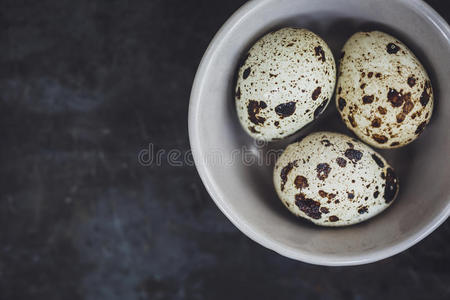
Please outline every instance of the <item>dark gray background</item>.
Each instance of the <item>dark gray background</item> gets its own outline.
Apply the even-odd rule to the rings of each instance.
[[[216,207],[205,190],[193,166],[141,166],[136,158],[139,152],[153,142],[155,150],[173,148],[188,152],[187,114],[190,89],[197,66],[210,40],[221,25],[244,1],[122,1],[0,1],[0,299],[260,299],[380,299],[450,299],[450,225],[448,221],[422,242],[397,256],[366,266],[332,268],[309,265],[282,257],[258,245],[239,232]],[[430,2],[448,21],[450,14],[448,0]]]

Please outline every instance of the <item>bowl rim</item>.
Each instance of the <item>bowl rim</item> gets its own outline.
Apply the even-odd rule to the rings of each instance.
[[[430,222],[417,232],[400,242],[379,250],[358,255],[351,256],[329,255],[323,254],[317,255],[308,251],[300,250],[268,237],[261,231],[256,230],[245,220],[236,216],[227,204],[223,196],[217,192],[213,178],[207,167],[201,163],[203,154],[200,144],[200,137],[198,131],[200,127],[199,117],[200,101],[205,85],[206,74],[210,68],[217,49],[221,47],[222,42],[232,29],[259,7],[278,0],[251,0],[243,5],[231,15],[214,36],[204,54],[197,70],[191,91],[188,115],[188,128],[191,150],[198,173],[210,196],[225,216],[244,234],[257,243],[283,256],[311,264],[329,266],[345,266],[367,264],[393,256],[411,247],[426,237],[442,224],[450,216],[450,195],[447,196],[449,200],[446,207]],[[418,13],[425,16],[450,44],[450,27],[444,19],[432,8],[422,0],[395,0],[409,6]]]

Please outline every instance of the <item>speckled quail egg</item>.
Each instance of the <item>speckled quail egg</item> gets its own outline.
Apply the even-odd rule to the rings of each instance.
[[[388,207],[396,198],[399,188],[399,182],[393,169],[384,158],[368,146],[357,140],[342,134],[327,132],[318,132],[307,136],[299,142],[289,145],[278,159],[274,168],[273,178],[276,191],[283,204],[295,215],[309,220],[318,225],[327,226],[341,226],[359,223],[376,215]]]
[[[284,28],[265,35],[252,46],[245,57],[239,69],[237,83],[235,89],[235,100],[237,112],[240,122],[247,133],[257,139],[269,141],[283,138],[293,134],[315,119],[327,106],[334,90],[336,69],[333,55],[326,43],[318,36],[309,30],[292,28]]]
[[[343,120],[349,128],[363,141],[375,147],[382,148],[394,148],[403,146],[413,141],[420,135],[431,118],[433,107],[433,92],[430,80],[425,69],[412,52],[399,40],[385,33],[377,31],[370,32],[359,32],[350,37],[342,49],[337,87],[336,104]]]

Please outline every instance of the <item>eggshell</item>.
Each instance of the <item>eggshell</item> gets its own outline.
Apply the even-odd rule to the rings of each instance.
[[[348,127],[363,141],[375,147],[382,148],[394,148],[403,146],[415,140],[422,132],[430,120],[433,108],[433,92],[430,80],[423,66],[412,52],[399,40],[385,33],[377,31],[370,32],[359,32],[351,36],[342,49],[337,87],[336,104],[342,118]]]
[[[292,28],[284,28],[265,35],[253,45],[246,55],[239,69],[237,83],[235,89],[235,100],[237,112],[241,125],[248,134],[257,139],[269,141],[283,138],[293,134],[312,121],[322,113],[327,106],[334,90],[336,69],[333,55],[326,43],[318,36],[309,30]]]
[[[392,204],[398,194],[399,186],[397,177],[393,169],[382,156],[377,153],[368,146],[354,139],[342,134],[327,132],[318,132],[308,136],[299,142],[289,145],[278,159],[275,166],[273,176],[276,191],[283,204],[295,215],[309,220],[318,225],[327,226],[341,226],[355,224],[368,219],[378,214]]]

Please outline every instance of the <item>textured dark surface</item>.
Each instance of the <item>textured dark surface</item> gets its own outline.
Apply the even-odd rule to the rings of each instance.
[[[278,299],[284,297],[299,299],[380,299],[450,299],[450,225],[448,221],[422,242],[397,256],[370,265],[341,268],[318,267],[284,258],[254,243],[237,230],[213,204],[193,166],[143,166],[138,163],[138,153],[152,142],[159,149],[177,148],[185,153],[189,148],[187,121],[188,97],[195,72],[204,50],[219,27],[244,1],[28,1],[17,0],[0,2],[0,239],[0,299],[67,299]],[[450,14],[448,1],[429,1],[448,21]]]

